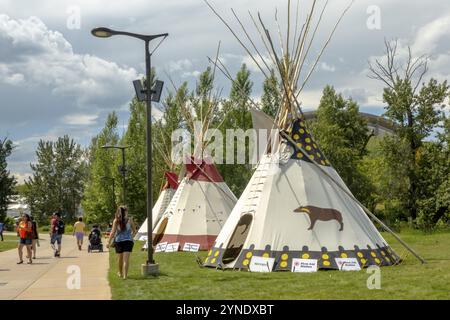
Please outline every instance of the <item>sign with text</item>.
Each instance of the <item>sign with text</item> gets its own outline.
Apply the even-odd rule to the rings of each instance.
[[[255,256],[253,256],[250,261],[249,268],[250,272],[272,272],[275,260],[274,258],[270,258]]]
[[[160,252],[165,252],[166,248],[168,244],[168,242],[163,242],[158,244],[157,244],[155,248],[155,253]]]
[[[317,259],[306,259],[294,258],[293,260],[292,258],[292,263],[291,272],[317,272],[318,268]]]
[[[177,252],[179,248],[179,244],[177,241],[176,243],[172,243],[168,244],[167,245],[165,249],[165,252]]]
[[[140,235],[139,241],[147,241],[148,237],[146,235],[142,235],[141,237]]]
[[[183,247],[183,251],[194,252],[198,252],[200,247],[200,244],[194,243],[185,243]]]
[[[361,268],[356,258],[335,258],[336,263],[339,269],[339,270],[346,271],[357,271],[361,270]]]

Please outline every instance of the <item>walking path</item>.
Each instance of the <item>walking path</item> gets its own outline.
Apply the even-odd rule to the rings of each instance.
[[[53,258],[53,251],[50,246],[48,234],[41,234],[40,247],[37,248],[37,257],[31,265],[25,264],[26,248],[24,248],[24,264],[17,265],[18,258],[17,249],[0,252],[0,300],[26,299],[53,300],[72,300],[76,299],[89,300],[111,299],[111,293],[108,281],[109,257],[108,251],[101,253],[95,252],[87,254],[87,237],[84,242],[82,251],[78,250],[75,237],[66,235],[63,236],[61,258]]]

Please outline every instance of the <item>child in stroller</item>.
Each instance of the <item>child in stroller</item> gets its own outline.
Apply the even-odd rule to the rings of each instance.
[[[94,225],[92,230],[89,235],[88,240],[89,238],[88,252],[90,252],[94,250],[98,250],[99,252],[103,252],[103,245],[101,239],[101,232],[98,225]]]

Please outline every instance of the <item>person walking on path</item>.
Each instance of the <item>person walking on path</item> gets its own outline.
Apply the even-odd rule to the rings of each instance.
[[[79,250],[82,250],[83,240],[83,238],[85,234],[85,224],[83,221],[82,217],[80,217],[76,223],[74,225],[74,231],[73,235],[76,236],[77,242],[77,243]]]
[[[33,236],[33,232],[32,223],[29,214],[23,214],[20,222],[18,226],[18,231],[20,239],[19,240],[18,252],[19,256],[19,261],[17,264],[23,264],[23,247],[26,246],[27,252],[27,256],[29,260],[27,263],[30,264],[32,263],[32,255],[31,248]]]
[[[54,256],[56,257],[60,257],[61,252],[61,248],[62,236],[63,235],[65,230],[65,226],[63,220],[61,219],[61,215],[58,211],[52,215],[50,234],[51,240],[50,242],[52,247],[55,251]],[[57,244],[57,250],[55,247],[55,241]]]
[[[121,206],[117,209],[111,232],[107,246],[108,249],[111,245],[111,242],[114,238],[114,245],[116,252],[118,256],[118,275],[120,278],[127,279],[128,273],[130,255],[132,251],[134,244],[133,240],[133,236],[136,232],[135,224],[132,220],[128,215],[128,208],[124,206]]]
[[[33,259],[36,259],[36,250],[38,244],[39,246],[39,241],[38,226],[33,216],[31,217],[32,229],[32,235],[33,233],[32,242],[32,247]]]
[[[0,233],[1,241],[4,241],[3,234],[3,232],[5,224],[2,222],[0,222]]]

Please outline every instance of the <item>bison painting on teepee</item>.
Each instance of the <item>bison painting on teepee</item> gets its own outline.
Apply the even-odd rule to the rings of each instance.
[[[197,87],[196,94],[192,94],[188,100],[179,104],[179,108],[184,117],[185,123],[195,140],[193,156],[186,156],[180,176],[181,180],[176,192],[160,220],[153,230],[153,245],[160,243],[179,243],[179,249],[183,248],[185,243],[199,244],[200,250],[207,250],[211,247],[236,203],[237,199],[225,182],[213,163],[211,158],[205,151],[207,144],[205,136],[210,125],[217,112],[219,105],[218,95],[212,95],[214,75],[209,67],[200,77],[200,83]]]
[[[304,120],[298,99],[340,21],[349,7],[345,9],[315,60],[306,62],[319,25],[327,6],[327,1],[316,15],[317,1],[313,1],[304,23],[299,23],[297,16],[291,19],[291,1],[287,1],[287,35],[283,38],[276,13],[275,18],[277,24],[280,44],[278,50],[259,13],[257,20],[250,14],[268,54],[262,55],[249,36],[243,24],[234,11],[232,11],[256,53],[252,53],[225,20],[206,2],[238,39],[263,74],[267,75],[273,67],[276,71],[280,82],[281,102],[276,118],[270,121],[277,134],[271,137],[265,152],[258,164],[251,179],[233,210],[204,262],[204,266],[239,269],[247,269],[253,256],[270,257],[275,259],[273,271],[291,270],[293,258],[316,259],[320,269],[339,269],[335,258],[355,258],[361,267],[370,265],[387,266],[397,263],[399,258],[382,236],[369,218],[365,208],[355,198],[322,152]],[[255,111],[254,116],[267,119],[266,115],[260,111]],[[257,104],[250,100],[253,105],[257,108]]]

